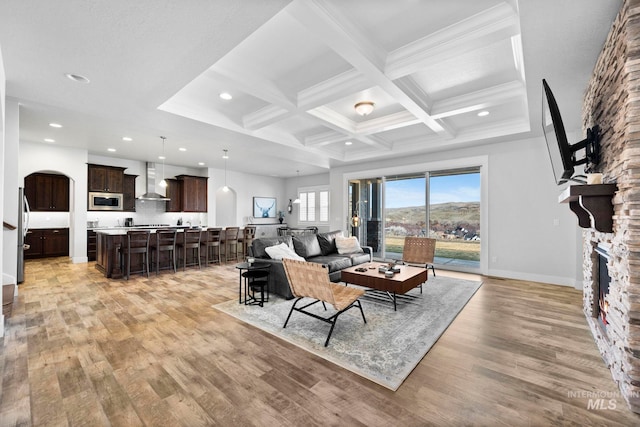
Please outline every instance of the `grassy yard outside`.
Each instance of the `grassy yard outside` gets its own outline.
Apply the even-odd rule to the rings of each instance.
[[[436,256],[439,257],[473,261],[480,261],[480,241],[467,241],[459,239],[455,240],[438,240],[436,244]],[[404,244],[404,236],[386,236],[386,253],[402,253]]]

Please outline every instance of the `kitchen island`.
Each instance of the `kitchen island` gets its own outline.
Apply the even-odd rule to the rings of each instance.
[[[150,230],[150,247],[154,245],[156,237],[155,233],[160,228],[136,227],[119,227],[117,228],[95,229],[96,237],[96,268],[100,271],[108,278],[119,278],[123,277],[120,256],[122,247],[127,244],[127,232],[130,230]],[[143,257],[139,254],[132,254],[132,270],[136,270],[140,269]],[[184,227],[176,227],[178,232],[175,242],[179,243],[183,241],[183,230],[190,228],[188,225]],[[167,253],[163,253],[167,258],[161,258],[160,262],[165,263],[169,261]],[[149,263],[151,269],[151,253],[149,253]],[[205,231],[206,227],[201,229]]]

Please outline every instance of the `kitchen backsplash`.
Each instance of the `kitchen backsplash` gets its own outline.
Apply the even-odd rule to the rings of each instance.
[[[126,218],[133,218],[134,225],[153,224],[160,224],[177,225],[178,220],[182,219],[182,225],[207,225],[207,213],[166,213],[164,203],[158,202],[140,201],[139,199],[136,203],[136,212],[121,212],[107,211],[103,212],[91,211],[87,212],[87,221],[98,221],[98,227],[106,227],[123,226]]]
[[[69,212],[31,212],[29,216],[29,223],[28,225],[30,229],[57,228],[69,228],[70,220],[70,216]]]

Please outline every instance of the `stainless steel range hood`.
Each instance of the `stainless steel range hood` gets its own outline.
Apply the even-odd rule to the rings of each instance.
[[[147,192],[141,196],[137,198],[138,200],[155,201],[169,201],[170,199],[160,194],[155,192],[156,188],[156,172],[155,163],[151,162],[146,162],[146,174]]]

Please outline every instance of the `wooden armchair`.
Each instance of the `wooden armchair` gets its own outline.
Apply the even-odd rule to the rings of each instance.
[[[436,240],[437,239],[421,237],[405,237],[402,259],[403,263],[423,266],[428,269],[431,268],[434,276],[436,276],[433,264],[435,252]]]
[[[366,320],[359,298],[364,294],[364,290],[346,286],[341,286],[330,282],[327,269],[322,264],[287,259],[283,259],[284,269],[293,294],[296,299],[293,304],[283,327],[285,329],[294,310],[331,324],[331,328],[323,346],[327,347],[338,317],[343,313],[353,307],[357,307],[361,312],[364,324]],[[325,302],[331,304],[338,312],[327,318],[323,317],[304,309],[319,302],[326,308]],[[301,307],[295,307],[305,297],[316,300]]]

